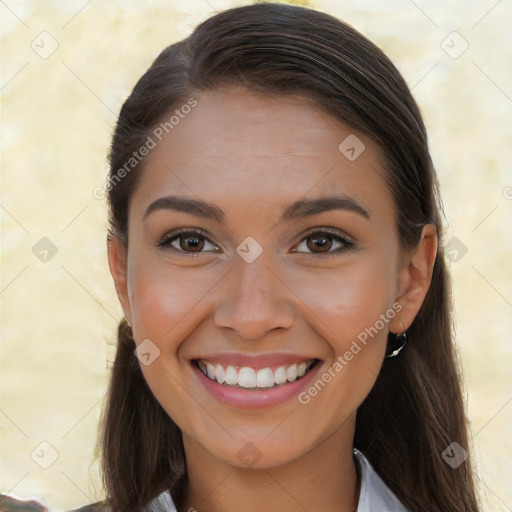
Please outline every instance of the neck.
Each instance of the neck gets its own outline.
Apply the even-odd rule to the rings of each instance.
[[[298,459],[283,465],[264,468],[240,468],[215,458],[190,438],[184,438],[187,466],[188,480],[182,503],[178,504],[178,511],[223,512],[230,510],[244,510],[244,512],[260,512],[264,510],[278,510],[282,512],[297,512],[297,510],[321,510],[327,512],[356,512],[359,494],[358,477],[352,451],[352,436],[339,431]]]

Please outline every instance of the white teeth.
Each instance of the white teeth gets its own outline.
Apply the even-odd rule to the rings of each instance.
[[[256,376],[257,380],[257,387],[261,388],[270,387],[274,386],[274,374],[270,368],[263,368],[258,371]]]
[[[251,368],[247,367],[242,367],[239,371],[238,379],[238,383],[241,387],[248,388],[252,388],[256,387],[257,383],[257,379],[255,370]]]
[[[288,369],[286,371],[287,380],[290,382],[292,382],[296,380],[297,376],[297,365],[295,364],[288,367]]]
[[[225,368],[220,364],[215,365],[205,360],[200,360],[197,365],[205,375],[212,380],[216,380],[218,383],[233,386],[237,385],[241,387],[250,389],[259,388],[269,388],[289,382],[293,382],[306,374],[309,369],[314,364],[314,360],[304,361],[298,364],[294,364],[287,366],[280,366],[273,371],[268,366],[257,371],[250,367],[242,367],[237,370],[236,366],[230,365]]]
[[[206,367],[207,373],[206,373],[209,378],[213,380],[216,378],[216,372],[215,368],[212,364],[208,362]]]
[[[276,370],[274,374],[274,378],[275,384],[283,384],[287,381],[286,374],[286,368],[283,366],[279,366]]]
[[[216,380],[221,384],[223,384],[225,381],[225,375],[224,368],[219,364],[217,364],[215,371],[216,376]]]
[[[228,366],[226,370],[225,376],[225,380],[226,384],[231,385],[236,385],[238,382],[238,375],[234,366]]]

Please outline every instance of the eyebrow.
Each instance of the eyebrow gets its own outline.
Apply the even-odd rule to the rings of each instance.
[[[335,195],[313,199],[301,199],[283,208],[280,220],[288,221],[332,210],[344,210],[356,213],[365,218],[370,219],[369,213],[358,203],[353,198],[346,196]],[[216,221],[220,223],[224,223],[226,219],[226,215],[224,211],[214,204],[192,198],[181,196],[167,196],[155,200],[148,206],[143,216],[144,221],[152,212],[159,210],[170,210],[187,213]]]

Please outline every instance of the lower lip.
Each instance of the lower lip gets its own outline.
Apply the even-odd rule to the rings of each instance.
[[[192,367],[202,384],[213,397],[220,402],[226,405],[238,408],[251,409],[255,409],[273,406],[280,404],[293,397],[297,397],[304,388],[308,387],[322,364],[319,363],[311,370],[298,380],[267,389],[257,389],[259,388],[245,389],[221,384],[209,378],[197,367],[195,363],[192,363]]]

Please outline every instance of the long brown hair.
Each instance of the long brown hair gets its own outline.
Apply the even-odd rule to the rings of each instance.
[[[145,145],[156,126],[196,95],[228,85],[242,85],[249,89],[277,95],[298,94],[348,125],[370,136],[383,151],[388,184],[395,202],[401,246],[414,247],[426,222],[435,224],[441,240],[443,233],[437,180],[429,153],[425,127],[417,106],[403,78],[383,52],[355,30],[332,16],[302,7],[264,3],[224,11],[201,23],[187,39],[167,47],[140,79],[121,109],[110,151],[110,172],[107,186],[110,215],[109,237],[115,237],[128,246],[127,215],[129,202],[144,167],[144,159],[127,168],[134,151]],[[454,441],[469,451],[462,385],[452,339],[450,284],[440,243],[429,292],[408,333],[409,343],[398,358],[385,361],[373,389],[358,410],[354,445],[364,453],[383,480],[411,512],[478,512],[470,458],[454,469],[442,459],[442,452]],[[148,388],[134,354],[135,343],[124,319],[119,325],[117,351],[101,426],[102,472],[108,499],[114,510],[136,510],[165,489],[169,489],[178,504],[186,481],[186,464],[180,430],[165,413]]]

